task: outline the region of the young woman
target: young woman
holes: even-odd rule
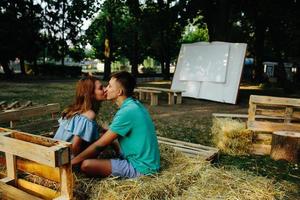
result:
[[[76,94],[74,103],[69,106],[62,112],[62,116],[59,120],[59,127],[54,137],[56,139],[71,142],[72,144],[72,153],[74,157],[81,152],[91,143],[98,139],[99,139],[99,134],[101,131],[96,122],[95,118],[100,106],[100,102],[106,99],[106,95],[104,91],[104,87],[100,81],[94,77],[90,76],[79,80],[76,86]]]

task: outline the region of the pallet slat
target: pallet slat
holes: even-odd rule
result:
[[[258,131],[271,132],[283,130],[290,131],[299,131],[300,129],[300,124],[284,123],[269,122],[263,121],[248,121],[247,125],[248,129],[255,131]]]
[[[260,105],[267,105],[274,106],[272,105],[279,106],[285,106],[300,107],[300,99],[293,98],[289,98],[275,97],[265,96],[251,95],[250,97],[250,101],[253,103]]]
[[[11,137],[12,133],[0,133],[0,151],[2,151],[10,153],[33,161],[53,167],[58,167],[69,162],[69,160],[64,160],[66,159],[61,160],[60,156],[65,154],[69,154],[69,148],[67,147],[62,147],[57,150],[54,151],[46,146],[39,145],[34,143],[30,143],[26,141],[19,140]],[[52,148],[55,147],[54,145]],[[26,151],[23,150],[26,149]]]
[[[218,157],[219,151],[217,148],[210,147],[198,144],[181,141],[167,138],[163,137],[158,137],[158,141],[159,143],[168,145],[179,151],[180,151],[188,156],[193,157],[199,156],[203,158],[203,159],[207,161],[211,161]]]
[[[0,183],[0,198],[6,200],[19,200],[23,199],[24,200],[42,200],[42,199],[35,196],[29,194],[21,190],[14,187],[1,182]]]
[[[0,120],[1,122],[18,121],[30,118],[31,117],[39,116],[52,113],[59,112],[60,110],[60,105],[57,103],[53,104],[50,104],[42,106],[30,107],[20,110],[14,110],[0,113]]]

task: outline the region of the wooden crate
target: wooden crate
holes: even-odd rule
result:
[[[158,136],[158,141],[159,143],[168,145],[190,157],[198,157],[203,159],[204,160],[211,162],[218,158],[219,154],[219,150],[217,148],[206,146],[199,144],[191,143],[178,140],[171,139],[163,137]]]
[[[1,124],[5,123],[9,123],[9,127],[15,129],[24,131],[28,131],[32,132],[42,130],[48,127],[48,131],[54,131],[58,124],[57,120],[58,112],[60,112],[60,106],[58,103],[54,103],[45,105],[32,105],[31,100],[22,105],[17,102],[10,103],[10,106],[6,106],[4,109],[0,110],[0,122]],[[29,120],[29,122],[24,124],[21,122],[26,120]],[[18,105],[18,107],[12,106],[13,105]],[[3,102],[2,103],[3,106]]]
[[[0,128],[0,151],[5,152],[6,167],[7,171],[6,176],[0,180],[0,193],[2,199],[73,199],[73,181],[72,168],[70,162],[70,143],[59,141],[23,132],[4,128]],[[34,183],[32,183],[18,177],[18,169],[33,174],[58,182],[60,186],[59,192]]]
[[[271,147],[270,143],[272,136],[272,132],[277,131],[300,131],[300,99],[292,98],[288,98],[265,96],[251,95],[249,101],[249,105],[247,127],[249,129],[256,132],[264,132],[257,134],[256,142],[264,141],[269,140],[270,142],[267,144],[254,143],[251,150],[253,154],[266,155],[270,154]]]

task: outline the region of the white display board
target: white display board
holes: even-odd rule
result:
[[[171,89],[186,90],[182,95],[186,97],[190,97],[202,99],[206,99],[215,101],[235,104],[236,102],[242,71],[244,60],[247,44],[241,43],[236,43],[214,42],[210,43],[202,42],[191,44],[183,44],[181,48],[177,64],[172,83]],[[190,80],[181,80],[181,73],[187,73],[183,70],[185,66],[181,60],[187,54],[190,52],[187,52],[196,50],[192,48],[184,48],[187,46],[203,46],[201,47],[215,46],[215,50],[217,51],[218,47],[223,46],[225,44],[229,45],[228,52],[228,59],[226,69],[225,78],[225,82],[207,81],[202,81],[203,79],[198,80],[194,80],[195,76]],[[193,70],[193,65],[189,65],[190,73],[197,73],[197,66]],[[210,60],[214,57],[214,53],[211,55],[206,54],[206,58],[204,57],[202,58]],[[211,73],[218,74],[213,70],[207,70]],[[209,76],[213,78],[213,75]]]
[[[182,50],[178,60],[177,65],[184,66],[181,71],[180,76],[180,80],[187,81],[200,81],[221,82],[225,82],[226,75],[229,50],[229,43],[223,43],[212,45],[208,43],[203,43],[199,46],[197,42],[193,44],[187,44],[182,46]]]

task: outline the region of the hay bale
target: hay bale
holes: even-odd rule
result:
[[[235,169],[216,168],[207,163],[195,158],[196,159],[189,158],[172,148],[165,145],[160,145],[162,170],[158,175],[128,180],[128,179],[123,180],[113,177],[104,179],[88,178],[82,175],[76,174],[75,181],[76,179],[75,195],[79,190],[89,196],[84,199],[108,199],[112,200],[135,199],[211,199],[247,199],[251,200],[262,199],[270,199],[281,198],[285,193],[280,184],[275,184],[273,180],[266,178],[257,176],[241,170]]]
[[[229,118],[214,118],[213,121],[213,125],[211,129],[212,131],[213,136],[213,140],[216,146],[223,152],[227,154],[234,155],[245,155],[249,154],[249,150],[252,144],[253,134],[253,132],[247,129],[246,128],[246,124],[243,122],[238,120],[234,120]]]

